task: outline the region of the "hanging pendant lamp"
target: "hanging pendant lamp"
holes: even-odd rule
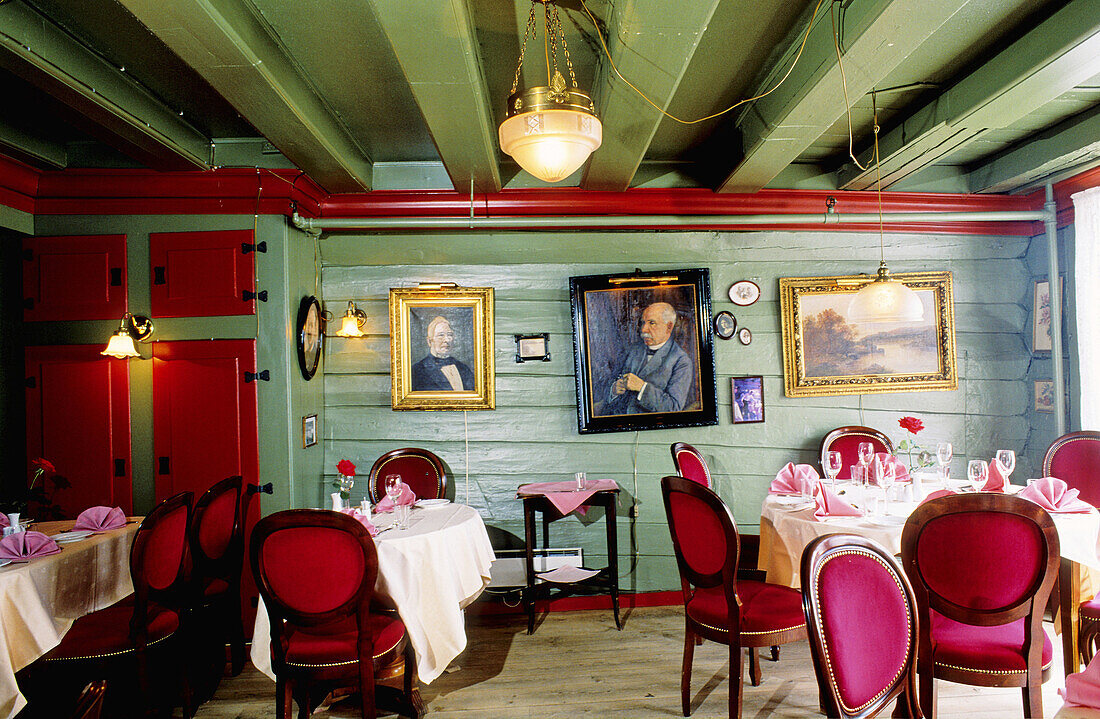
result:
[[[531,0],[531,7],[504,122],[499,127],[498,135],[501,149],[516,160],[520,167],[539,179],[549,182],[558,182],[576,171],[602,143],[602,125],[595,113],[594,104],[590,96],[578,88],[556,5],[549,0]],[[518,90],[528,39],[536,30],[536,6],[543,5],[547,51],[547,85]],[[557,49],[560,44],[571,81],[571,87],[567,87],[565,79],[557,66]]]

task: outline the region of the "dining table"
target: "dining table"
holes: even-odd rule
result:
[[[141,517],[130,517],[124,527],[91,535],[76,541],[59,543],[60,552],[22,562],[14,562],[0,567],[0,718],[9,719],[19,713],[27,703],[18,686],[16,673],[56,647],[75,621],[85,615],[116,603],[133,592],[129,566],[130,549]],[[71,530],[75,520],[34,523],[32,529],[50,536]]]
[[[803,550],[815,537],[838,533],[855,534],[876,541],[896,556],[901,550],[901,537],[905,520],[918,504],[917,500],[929,490],[931,477],[918,475],[912,487],[895,487],[894,491],[913,495],[903,499],[890,501],[885,511],[860,517],[828,517],[823,521],[814,517],[814,501],[770,494],[762,501],[758,568],[766,574],[766,581],[794,588],[800,588],[799,568]],[[1100,572],[1100,513],[1093,509],[1085,513],[1050,513],[1058,532],[1061,560],[1056,591],[1059,603],[1059,626],[1062,637],[1065,674],[1075,673],[1080,667],[1077,638],[1078,609],[1081,597],[1081,567]],[[843,484],[839,489],[849,499],[858,503],[862,489]],[[967,483],[951,480],[951,490],[965,491]],[[1008,485],[1010,493],[1023,489],[1018,485]]]
[[[393,513],[373,514],[372,521],[380,531],[375,538],[379,568],[375,591],[376,598],[395,607],[404,624],[415,653],[418,680],[426,684],[440,676],[467,645],[464,609],[480,595],[490,581],[490,568],[495,556],[485,525],[478,511],[467,505],[455,503],[423,504],[410,510],[408,529],[396,528]],[[256,616],[251,653],[252,662],[261,672],[275,680],[271,657],[269,617],[261,599]],[[318,579],[318,591],[324,588],[323,578]]]

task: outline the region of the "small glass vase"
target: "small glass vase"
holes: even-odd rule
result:
[[[345,500],[350,499],[350,492],[354,485],[354,476],[350,475],[338,474],[338,482],[341,498]]]

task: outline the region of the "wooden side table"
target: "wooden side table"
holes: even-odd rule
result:
[[[549,549],[549,524],[564,517],[544,495],[523,496],[526,546],[526,586],[523,592],[523,601],[528,617],[528,635],[534,632],[535,602],[541,597],[550,598],[575,594],[595,594],[610,591],[616,627],[620,631],[618,565],[616,523],[616,508],[619,489],[615,488],[596,492],[585,502],[585,506],[599,506],[605,509],[606,542],[608,563],[593,577],[573,583],[557,583],[538,579],[535,574],[534,563],[534,551],[536,544],[536,511],[542,515],[542,548]]]

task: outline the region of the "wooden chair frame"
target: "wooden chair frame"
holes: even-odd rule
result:
[[[376,503],[385,496],[385,487],[380,485],[384,480],[384,466],[393,460],[408,457],[418,457],[427,461],[433,468],[437,477],[437,490],[434,497],[417,497],[421,499],[436,498],[442,498],[446,496],[448,487],[448,475],[441,459],[436,455],[428,450],[417,448],[400,448],[385,453],[375,461],[370,470],[368,482],[368,495],[371,502]]]
[[[907,520],[903,530],[901,551],[904,568],[914,590],[919,613],[918,662],[920,706],[926,716],[935,718],[935,678],[970,685],[998,687],[1022,687],[1024,716],[1042,718],[1041,684],[1050,676],[1050,666],[1042,667],[1042,653],[1045,637],[1042,627],[1043,613],[1058,574],[1060,562],[1060,548],[1057,530],[1049,514],[1035,503],[1015,496],[996,493],[953,494],[928,501],[917,507]],[[1046,557],[1033,585],[1016,603],[993,610],[981,610],[960,606],[931,592],[923,579],[917,555],[923,532],[931,522],[948,515],[980,512],[1005,513],[1025,518],[1035,524],[1046,544]],[[1027,669],[1023,674],[977,672],[935,664],[931,645],[930,609],[957,622],[979,626],[1002,625],[1024,618],[1026,627],[1023,647]]]
[[[689,453],[697,457],[704,470],[706,481],[705,486],[709,487],[713,486],[713,480],[708,465],[700,452],[691,445],[683,442],[676,442],[671,445],[670,449],[677,474],[681,476],[686,476],[683,471],[680,461],[680,455],[683,453]]]
[[[879,442],[883,444],[887,453],[892,455],[894,450],[892,442],[886,434],[876,429],[864,426],[851,425],[836,428],[827,433],[821,442],[819,450],[819,459],[822,476],[828,476],[825,471],[826,461],[826,454],[834,442],[838,439],[845,436],[862,436]]]
[[[896,700],[896,708],[892,716],[899,719],[920,719],[923,715],[918,704],[918,697],[916,665],[919,619],[914,591],[903,571],[888,551],[870,539],[855,535],[835,534],[818,537],[807,546],[802,555],[800,570],[803,604],[815,673],[818,683],[822,711],[829,717],[848,719],[864,719],[876,716]],[[869,702],[861,707],[847,707],[841,697],[833,675],[827,642],[821,620],[822,600],[818,592],[818,578],[823,567],[836,558],[854,553],[864,555],[878,562],[897,584],[905,600],[909,617],[908,652],[902,671]],[[874,632],[873,617],[866,630]]]

